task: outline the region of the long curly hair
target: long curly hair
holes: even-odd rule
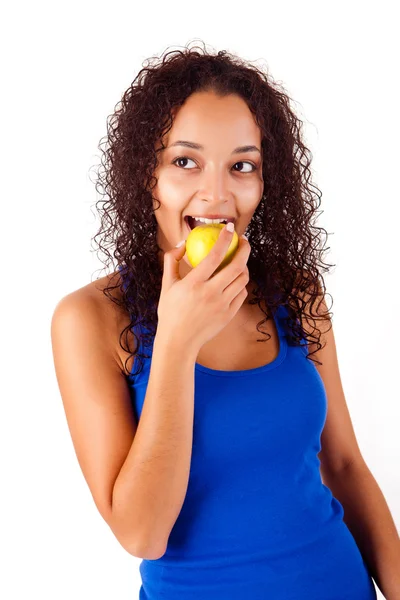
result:
[[[306,355],[308,359],[323,346],[320,342],[321,332],[316,326],[311,334],[304,330],[301,318],[330,321],[330,313],[318,310],[326,293],[322,273],[330,268],[322,260],[321,232],[328,234],[324,228],[313,225],[322,194],[311,182],[311,153],[301,139],[302,122],[290,108],[290,97],[264,70],[225,51],[209,52],[203,47],[186,45],[183,49],[166,52],[160,59],[153,57],[140,71],[107,120],[107,134],[98,145],[102,153],[95,186],[102,198],[96,202],[101,218],[101,227],[92,239],[108,258],[102,263],[107,265],[112,258],[107,246],[113,246],[118,268],[116,284],[104,288],[103,294],[126,310],[131,320],[119,335],[120,346],[130,354],[125,363],[126,376],[136,376],[143,367],[140,344],[147,346],[153,341],[157,327],[157,304],[161,293],[162,269],[159,259],[161,249],[157,242],[157,222],[155,216],[153,190],[157,182],[154,172],[158,165],[158,154],[164,147],[162,139],[172,126],[175,112],[193,92],[210,91],[222,97],[235,93],[246,102],[262,133],[264,193],[245,232],[252,249],[247,264],[251,280],[258,284],[249,303],[259,305],[266,317],[257,324],[257,332],[259,328],[269,317],[260,305],[263,300],[273,313],[282,304],[287,307],[288,316],[285,320],[288,343],[298,345],[316,342],[318,349]],[[132,327],[142,323],[146,324],[149,333],[134,334]],[[126,364],[131,356],[137,356],[134,362],[136,371],[129,373]],[[135,336],[135,348],[129,348],[128,332]],[[120,292],[116,298],[109,292],[119,287]],[[312,308],[319,298],[316,315],[312,314]]]

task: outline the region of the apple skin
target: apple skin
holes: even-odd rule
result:
[[[217,223],[213,224],[206,224],[198,226],[191,230],[186,240],[186,253],[189,261],[192,267],[196,267],[208,254],[216,242],[221,232],[225,225],[221,223]],[[226,254],[219,266],[214,272],[214,275],[227,265],[232,259],[239,245],[239,239],[235,230],[232,239]]]

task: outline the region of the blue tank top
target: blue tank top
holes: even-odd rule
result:
[[[280,352],[275,360],[261,367],[233,371],[215,370],[195,363],[193,443],[188,488],[182,508],[170,534],[165,554],[157,560],[143,559],[139,568],[142,582],[138,600],[324,600],[376,600],[375,588],[370,574],[353,536],[343,520],[344,508],[322,482],[319,467],[320,438],[327,416],[327,398],[323,382],[313,362],[306,358],[307,344],[303,337],[301,346],[289,346],[284,318],[289,314],[284,306],[280,306],[273,318],[279,335]],[[144,403],[151,365],[151,352],[146,346],[143,370],[137,375],[127,377],[134,411],[139,421]],[[141,323],[138,330],[149,331]]]

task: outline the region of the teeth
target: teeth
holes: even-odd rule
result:
[[[208,224],[215,223],[225,223],[228,221],[225,219],[213,219],[198,217],[190,217],[198,221]]]

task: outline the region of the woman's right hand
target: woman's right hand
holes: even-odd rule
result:
[[[217,273],[213,274],[224,258],[231,242],[233,234],[227,230],[225,225],[216,242],[206,257],[182,279],[179,274],[179,261],[183,259],[186,249],[185,243],[179,248],[174,248],[165,252],[162,285],[158,307],[158,330],[170,340],[177,340],[198,352],[203,345],[214,337],[229,323],[239,310],[248,294],[246,286],[249,281],[249,274],[247,263],[251,248],[246,238],[240,236],[238,248],[230,262]]]

